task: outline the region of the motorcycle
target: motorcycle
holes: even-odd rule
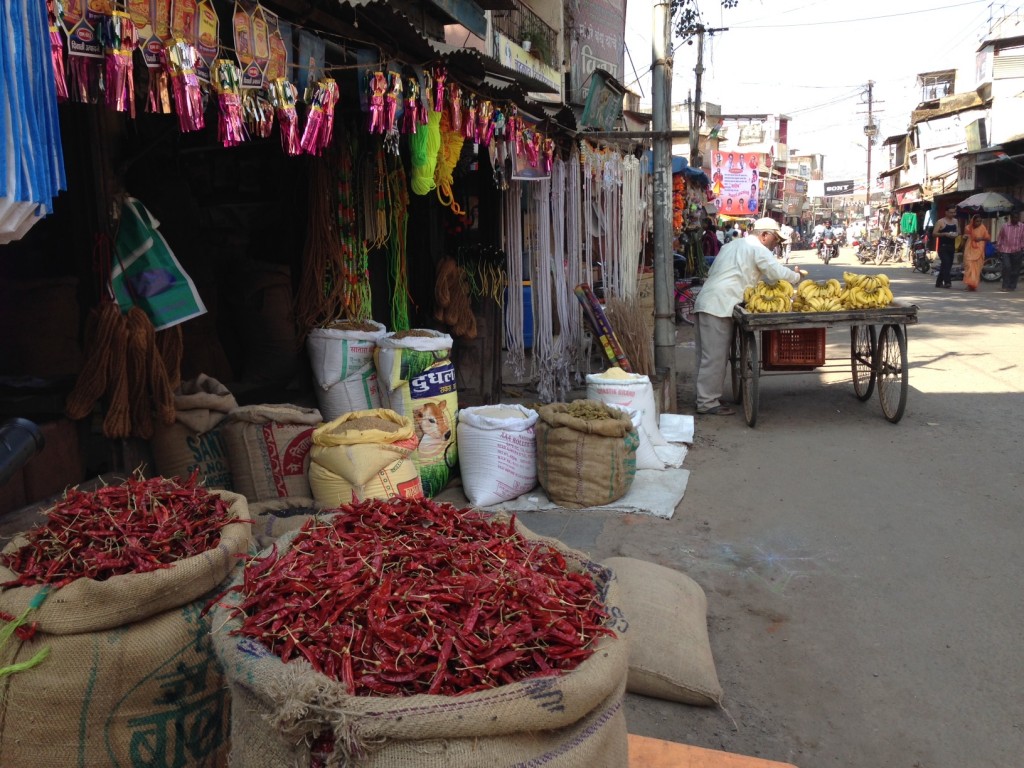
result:
[[[838,243],[834,236],[830,236],[827,234],[820,239],[818,246],[818,257],[827,265],[832,258],[838,257],[839,251]]]
[[[930,274],[932,267],[931,261],[928,254],[926,237],[923,235],[914,240],[911,246],[911,258],[913,270],[921,272],[923,274]]]
[[[874,262],[878,244],[875,242],[861,241],[858,246],[856,257],[861,264],[868,264]]]
[[[1002,276],[1003,268],[1001,255],[996,254],[992,256],[986,257],[983,263],[981,275],[981,279],[987,282],[998,282],[1002,280]],[[1020,275],[1024,277],[1024,264],[1022,264]]]

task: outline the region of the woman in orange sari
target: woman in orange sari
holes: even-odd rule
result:
[[[965,289],[971,291],[975,291],[979,285],[982,268],[984,262],[986,244],[991,238],[989,231],[982,222],[980,215],[974,213],[964,231],[966,242],[963,258],[964,277]]]

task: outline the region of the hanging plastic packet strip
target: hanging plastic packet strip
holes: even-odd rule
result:
[[[536,168],[538,165],[542,139],[539,133],[534,131],[531,136],[523,137],[523,142],[527,159],[531,168]]]
[[[448,91],[449,95],[449,115],[450,127],[453,132],[461,134],[462,124],[462,91],[461,86],[454,82],[449,85]]]
[[[127,13],[115,10],[110,17],[105,18],[100,27],[100,34],[105,53],[105,101],[108,108],[115,111],[128,112],[135,118],[134,76],[132,59],[139,42],[136,26]]]
[[[333,134],[334,110],[339,94],[338,87],[334,79],[325,79],[318,82],[312,98],[310,110],[300,143],[303,152],[317,156],[330,144]]]
[[[524,152],[522,133],[522,125],[518,113],[518,105],[512,104],[510,108],[506,123],[506,133],[507,141],[514,145],[516,151],[520,153]]]
[[[401,105],[402,95],[402,85],[400,72],[388,72],[388,85],[386,95],[384,99],[383,124],[385,134],[396,132],[398,127],[397,119],[399,106]]]
[[[477,132],[477,107],[476,98],[473,94],[469,94],[464,100],[464,111],[462,129],[462,134],[464,138],[474,143],[478,143]]]
[[[414,77],[405,77],[404,108],[402,120],[402,134],[415,134],[421,124],[426,123],[425,114],[421,120],[421,109],[419,81]]]
[[[67,102],[69,98],[68,88],[65,71],[64,41],[59,27],[53,22],[51,16],[51,23],[49,27],[49,33],[57,99],[59,103]]]
[[[385,134],[385,95],[387,91],[387,81],[383,71],[375,71],[371,76],[368,84],[369,94],[369,112],[368,133],[373,134]]]
[[[445,81],[447,77],[446,68],[439,67],[434,70],[433,79],[434,84],[433,103],[433,110],[436,112],[442,112],[444,107]]]
[[[553,140],[548,138],[543,141],[542,168],[543,172],[547,175],[551,175],[553,167],[553,163],[555,144]]]
[[[243,121],[240,87],[241,74],[237,64],[231,59],[216,59],[211,74],[211,82],[217,94],[219,111],[218,130],[218,139],[224,147],[235,147],[248,139]]]
[[[175,39],[171,45],[165,47],[162,54],[165,68],[171,81],[174,104],[178,115],[180,131],[189,132],[204,129],[205,123],[201,86],[195,71],[195,66],[198,55],[194,46],[181,39]]]
[[[293,156],[301,154],[298,120],[296,105],[298,92],[296,87],[285,78],[279,78],[271,84],[270,94],[275,110],[280,133],[282,149],[286,155]]]
[[[492,102],[488,100],[484,100],[478,105],[477,114],[477,142],[485,146],[489,145],[493,136],[494,128],[493,115],[494,111]]]
[[[242,115],[244,126],[249,137],[267,139],[271,137],[273,130],[275,109],[271,100],[273,91],[271,85],[266,92],[247,89],[242,93]]]

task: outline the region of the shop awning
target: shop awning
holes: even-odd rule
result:
[[[885,178],[893,176],[906,169],[902,166],[891,168],[878,174],[878,178]]]
[[[923,201],[922,189],[921,185],[913,185],[896,190],[896,194],[897,204],[901,206]]]
[[[452,46],[442,42],[430,41],[431,47],[444,58],[450,67],[475,78],[480,82],[487,81],[494,84],[504,83],[508,86],[517,85],[524,93],[548,93],[557,94],[558,90],[550,85],[519,71],[507,67],[491,57],[474,48],[465,48]]]

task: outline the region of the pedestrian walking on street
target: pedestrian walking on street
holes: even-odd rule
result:
[[[956,249],[956,241],[960,234],[960,226],[956,214],[956,206],[949,206],[946,211],[945,216],[937,221],[933,229],[933,234],[936,238],[938,255],[940,264],[939,271],[935,284],[935,288],[951,288],[951,271]]]
[[[980,281],[981,272],[985,257],[985,244],[992,239],[987,227],[983,224],[980,214],[973,214],[964,232],[967,241],[964,251],[964,277],[965,289],[969,291],[976,291]]]
[[[698,414],[731,415],[736,411],[720,402],[724,386],[726,366],[732,342],[734,308],[742,302],[744,291],[755,286],[760,279],[775,285],[780,279],[797,284],[803,275],[780,264],[773,253],[773,249],[788,242],[776,221],[770,218],[761,218],[754,223],[750,237],[733,239],[722,248],[711,267],[702,289],[696,298],[694,310],[695,314],[696,408]]]
[[[1016,291],[1024,253],[1024,223],[1020,222],[1020,212],[1014,211],[1009,214],[1009,221],[1000,229],[996,243],[996,250],[1001,255],[1002,265],[1002,291]]]

